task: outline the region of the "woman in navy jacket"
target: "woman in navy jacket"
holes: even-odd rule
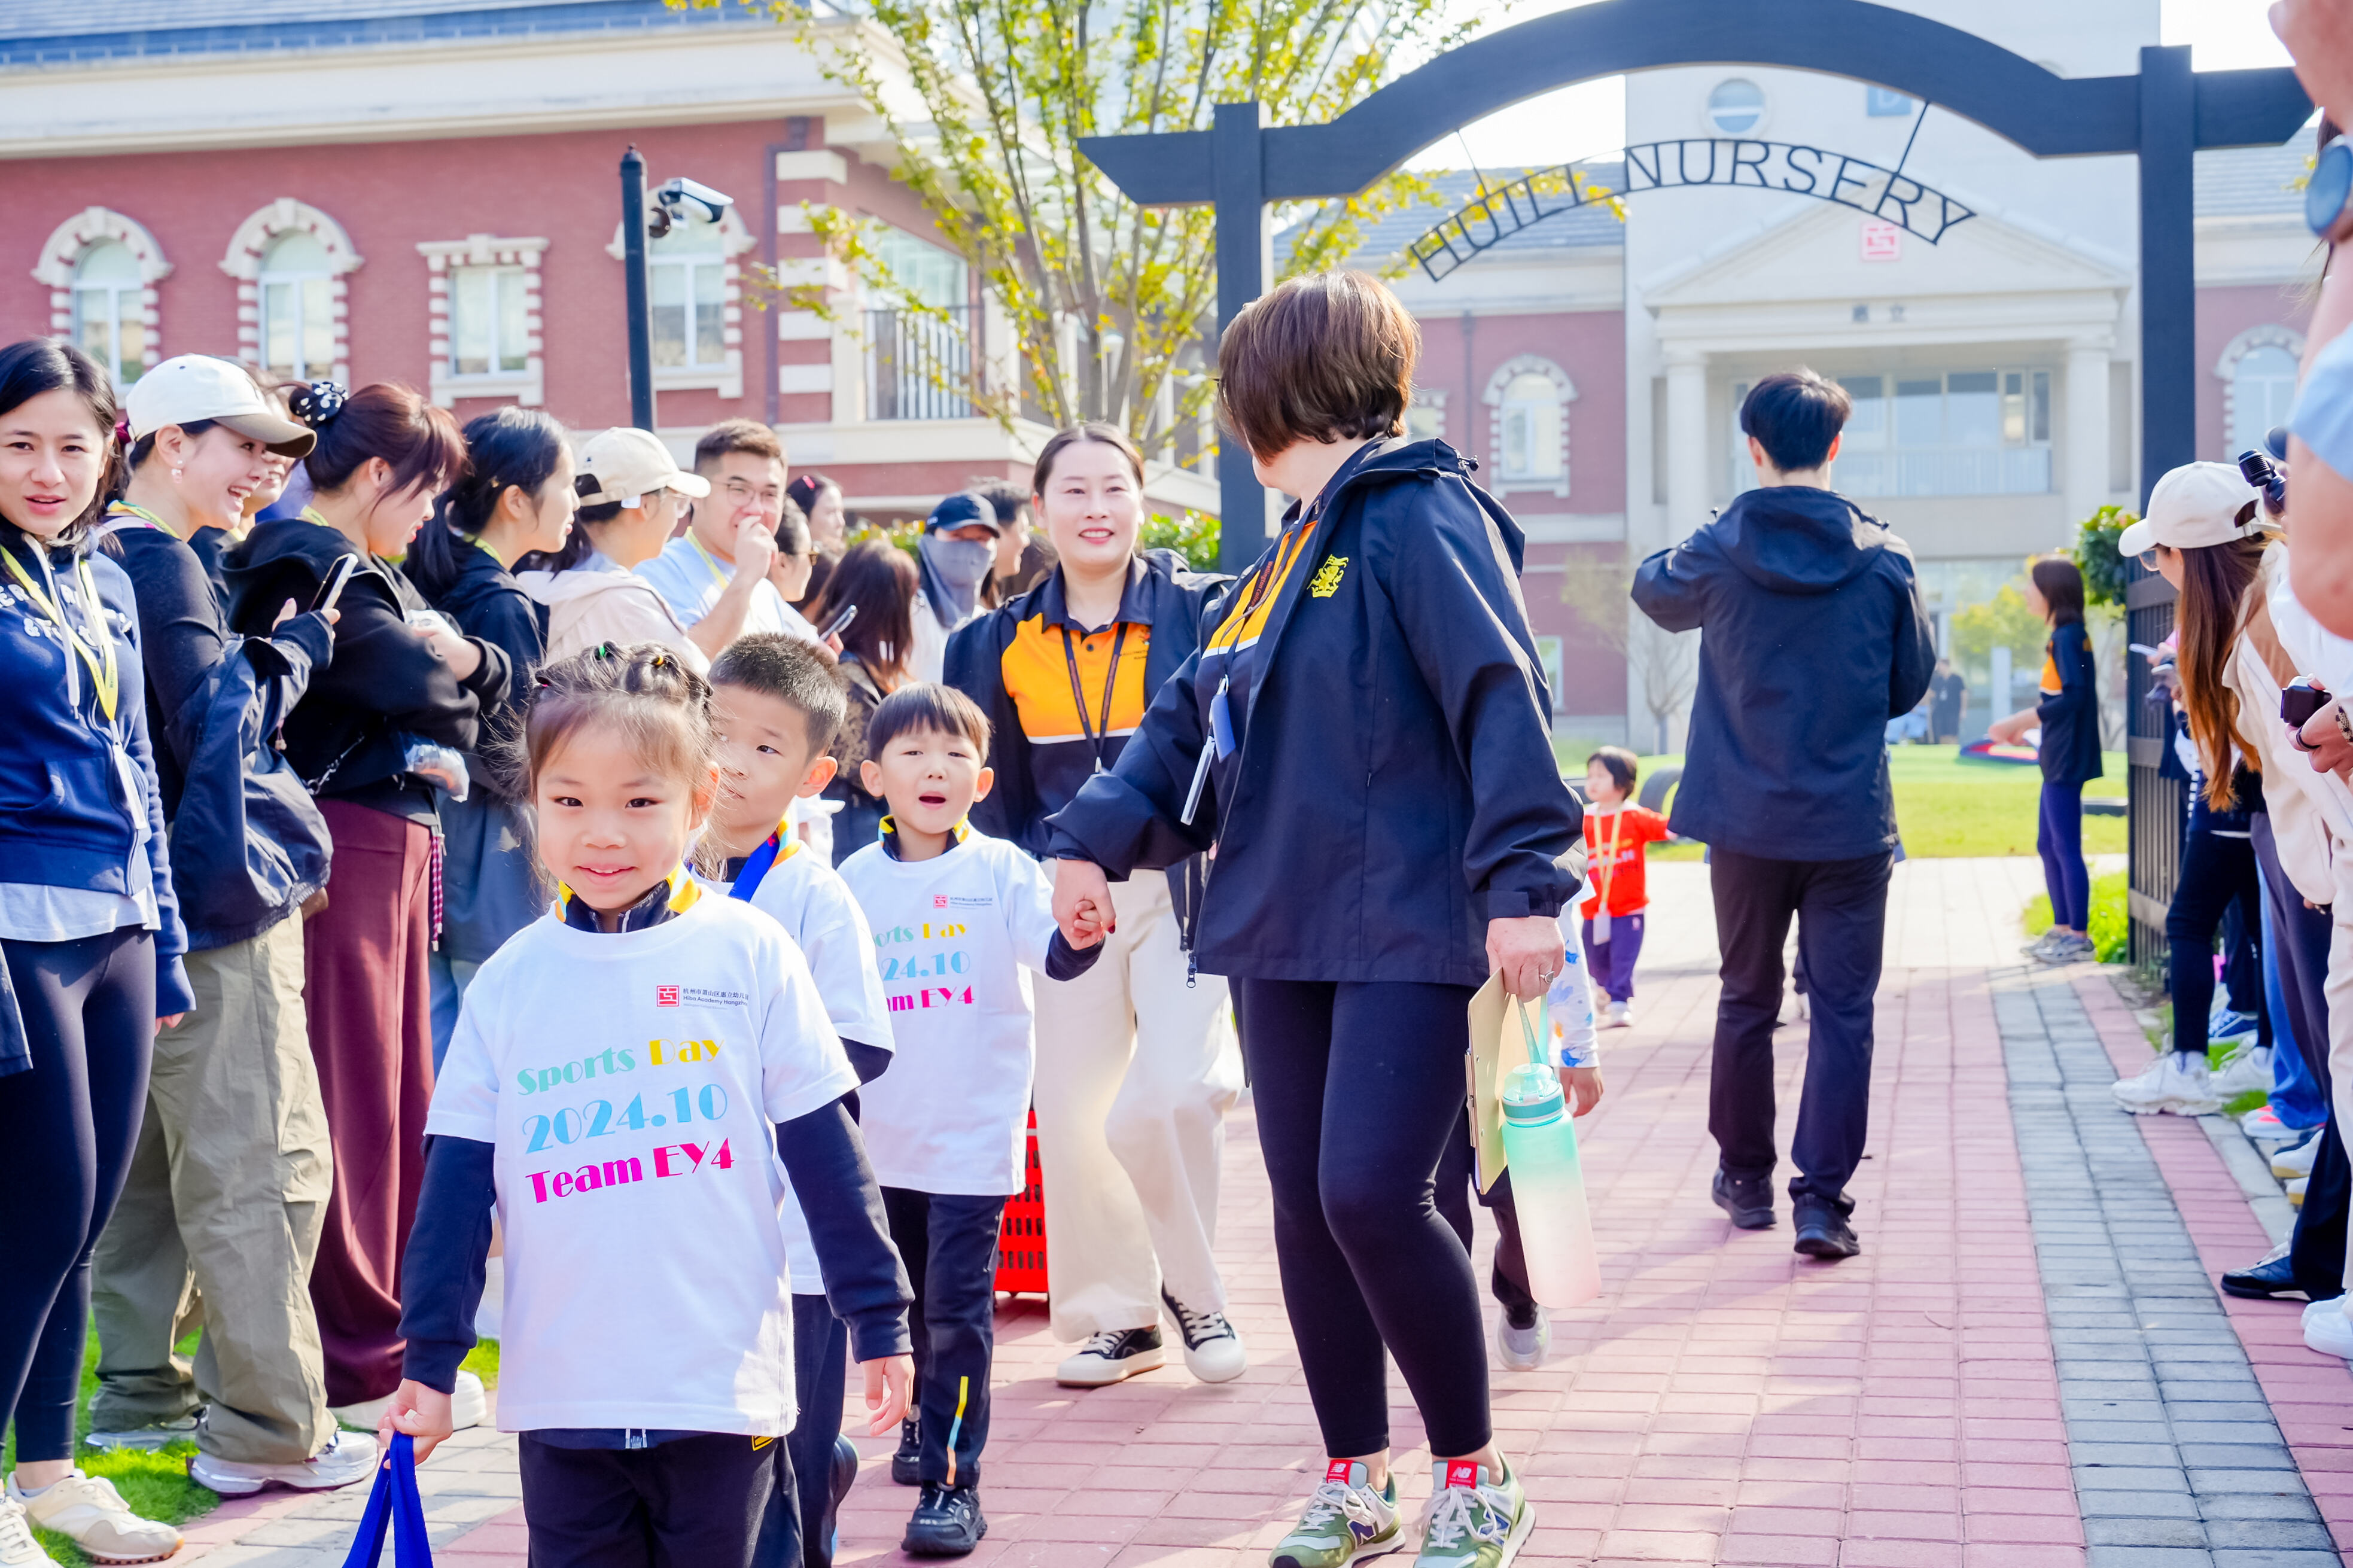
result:
[[[142,658],[132,583],[119,565],[93,549],[100,488],[113,456],[118,407],[104,372],[74,346],[37,338],[0,349],[0,1189],[11,1194],[0,1281],[0,1422],[14,1416],[18,1465],[10,1495],[0,1499],[0,1551],[26,1531],[26,1510],[39,1518],[44,1490],[121,1510],[108,1549],[126,1541],[160,1555],[177,1547],[177,1531],[132,1517],[110,1487],[80,1478],[70,1463],[90,1300],[91,1250],[116,1201],[142,1121],[155,1032],[193,1005],[182,962],[186,942],[169,877],[163,806],[144,713]]]
[[[1299,498],[1265,557],[1233,588],[1204,647],[1163,688],[1113,771],[1094,775],[1052,820],[1059,919],[1113,914],[1105,879],[1215,847],[1194,947],[1201,969],[1231,976],[1271,1186],[1283,1294],[1327,1452],[1324,1484],[1275,1561],[1319,1568],[1398,1545],[1383,1352],[1393,1357],[1420,1410],[1440,1482],[1427,1524],[1432,1542],[1474,1542],[1478,1568],[1501,1568],[1525,1538],[1530,1515],[1517,1478],[1493,1444],[1479,1290],[1462,1242],[1432,1206],[1432,1173],[1462,1114],[1468,1002],[1493,973],[1517,996],[1539,997],[1564,960],[1557,914],[1579,884],[1569,868],[1582,822],[1550,748],[1547,694],[1517,584],[1522,535],[1442,441],[1400,439],[1418,347],[1415,323],[1384,285],[1355,273],[1296,278],[1250,305],[1225,331],[1219,357],[1221,410],[1266,483]]]
[[[2049,932],[2025,951],[2041,961],[2065,963],[2090,956],[2094,947],[2086,933],[2090,879],[2081,847],[2082,785],[2103,773],[2095,671],[2084,616],[2084,590],[2080,572],[2071,560],[2053,554],[2032,562],[2024,598],[2051,627],[2037,706],[1998,721],[1989,731],[1994,740],[2015,744],[2030,729],[2042,728],[2039,756],[2042,778],[2038,840],[2053,918]]]

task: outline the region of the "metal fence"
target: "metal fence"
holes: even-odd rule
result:
[[[2129,959],[2136,967],[2152,972],[2163,964],[2166,951],[2165,921],[2178,875],[2186,805],[2182,784],[2158,773],[2165,748],[2169,744],[2169,704],[2148,701],[2150,662],[2142,655],[2127,651],[2126,716],[2129,814]],[[2154,647],[2174,629],[2177,593],[2163,578],[2134,563],[2126,595],[2126,626],[2129,643]]]
[[[867,416],[871,421],[971,417],[975,412],[968,396],[973,365],[971,308],[956,306],[934,315],[880,309],[865,311]]]

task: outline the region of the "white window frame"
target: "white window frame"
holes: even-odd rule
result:
[[[262,364],[262,320],[263,259],[273,243],[290,232],[307,232],[320,242],[327,256],[332,359],[326,366],[304,366],[308,378],[350,382],[348,277],[364,262],[341,225],[324,213],[291,197],[281,197],[249,215],[233,234],[220,267],[238,283],[239,348],[242,357],[253,364]],[[285,281],[273,274],[267,281]]]
[[[1552,360],[1536,355],[1517,355],[1491,374],[1482,400],[1490,410],[1489,450],[1494,458],[1490,491],[1499,497],[1510,493],[1548,493],[1564,500],[1571,493],[1572,453],[1569,405],[1579,395],[1568,375]],[[1538,375],[1553,383],[1559,408],[1559,468],[1556,475],[1514,476],[1504,471],[1505,390],[1523,375]]]
[[[158,282],[174,270],[153,235],[132,218],[94,205],[57,226],[44,244],[31,277],[50,289],[50,330],[79,341],[76,275],[81,258],[95,246],[111,240],[124,244],[139,264],[141,281],[138,289],[118,289],[118,307],[126,318],[134,312],[145,333],[141,357],[143,367],[151,369],[162,361]]]
[[[90,353],[88,329],[93,321],[89,308],[91,295],[104,296],[103,325],[107,328],[110,342],[114,345],[101,362],[111,379],[121,381],[124,329],[127,322],[140,329],[142,348],[140,374],[146,365],[144,299],[149,289],[135,276],[129,281],[83,280],[79,272],[99,247],[121,242],[103,238],[85,249],[75,264],[75,279],[71,291],[71,341]]]
[[[654,367],[653,383],[655,391],[712,390],[723,399],[733,400],[744,397],[741,288],[741,258],[758,243],[744,223],[738,206],[729,205],[718,224],[720,244],[717,260],[722,284],[723,358],[715,363]],[[622,231],[617,223],[606,253],[617,262],[625,258]],[[668,264],[649,257],[649,268]]]
[[[459,398],[510,399],[525,407],[542,406],[545,399],[543,258],[550,241],[545,237],[507,238],[476,233],[462,240],[417,243],[417,248],[428,268],[428,331],[429,395],[435,404],[448,408]],[[463,375],[455,369],[452,282],[456,271],[476,268],[516,272],[521,276],[524,307],[524,369],[495,372]]]
[[[265,264],[257,276],[259,363],[266,374],[307,382],[327,377],[333,363],[346,356],[336,353],[332,269],[272,270],[267,264],[265,251]],[[318,285],[327,306],[330,358],[327,365],[311,364],[307,356],[309,302],[305,297],[312,284]],[[296,318],[289,326],[294,343],[294,358],[289,363],[272,363],[269,352],[272,332],[272,300],[278,289],[289,291],[280,297],[289,301]],[[289,237],[282,234],[271,237],[272,248]]]
[[[2240,362],[2256,349],[2269,347],[2283,349],[2301,363],[2306,345],[2305,335],[2277,324],[2263,324],[2243,331],[2232,338],[2218,358],[2213,373],[2222,382],[2222,414],[2221,437],[2227,447],[2237,424],[2237,383]],[[2217,455],[2221,461],[2235,461],[2236,451],[2229,451]]]

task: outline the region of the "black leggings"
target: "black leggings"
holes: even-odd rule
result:
[[[155,961],[151,933],[128,926],[111,933],[61,942],[0,942],[30,1048],[32,1069],[0,1078],[0,1190],[9,1193],[6,1263],[0,1269],[0,1431],[13,1414],[19,1463],[69,1458],[90,1311],[91,1253],[122,1187],[143,1111],[155,1027]]]
[[[1385,1350],[1395,1361],[1420,1412],[1432,1455],[1449,1458],[1482,1450],[1492,1438],[1482,1321],[1477,1286],[1464,1244],[1434,1205],[1433,1175],[1462,1115],[1469,987],[1419,983],[1335,983],[1236,979],[1233,990],[1273,1200],[1274,1235],[1286,1309],[1328,1456],[1355,1458],[1389,1447]]]
[[[2170,997],[2173,1005],[2173,1047],[2176,1051],[2203,1053],[2209,1046],[2209,1016],[2214,991],[2213,958],[2216,936],[2227,908],[2236,903],[2250,932],[2259,930],[2261,890],[2246,813],[2212,813],[2201,797],[2194,798],[2175,891],[2167,919]]]

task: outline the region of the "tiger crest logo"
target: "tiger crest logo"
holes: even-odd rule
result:
[[[1337,591],[1350,559],[1335,554],[1328,556],[1311,580],[1308,591],[1313,597],[1329,598]]]

